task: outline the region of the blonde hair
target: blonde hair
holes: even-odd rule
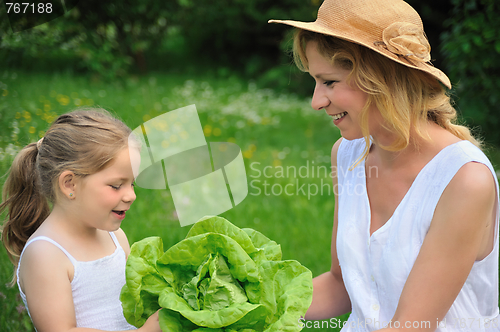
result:
[[[112,117],[106,110],[94,108],[92,109],[82,109],[59,116],[49,128],[40,144],[34,143],[29,144],[20,151],[14,160],[3,188],[3,201],[0,205],[0,213],[7,209],[7,217],[1,232],[1,238],[13,264],[17,265],[21,253],[27,240],[38,228],[50,213],[49,202],[55,203],[59,192],[58,179],[64,170],[69,170],[79,177],[84,177],[95,173],[105,168],[123,148],[128,147],[128,138],[131,131],[124,123]],[[13,282],[15,282],[15,272]]]
[[[481,142],[474,138],[468,128],[456,123],[457,114],[444,87],[434,78],[425,72],[402,65],[383,56],[363,46],[334,37],[303,30],[297,29],[294,36],[293,54],[296,65],[301,71],[308,71],[308,62],[305,51],[307,43],[311,41],[317,42],[318,52],[327,58],[331,59],[331,63],[345,69],[351,70],[349,81],[354,81],[360,89],[368,94],[367,102],[362,111],[360,117],[362,133],[366,142],[365,151],[356,164],[367,156],[370,143],[370,134],[368,128],[368,109],[374,104],[386,122],[388,129],[396,134],[396,139],[392,145],[382,147],[391,151],[398,151],[407,147],[410,141],[410,132],[413,125],[417,134],[424,138],[428,138],[422,131],[421,125],[425,120],[434,122],[454,135],[461,139],[469,141],[481,148]]]

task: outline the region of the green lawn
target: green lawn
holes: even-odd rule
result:
[[[236,143],[243,152],[249,186],[249,194],[242,203],[221,215],[240,227],[252,227],[281,244],[284,259],[296,259],[317,275],[330,268],[330,246],[334,200],[328,171],[330,166],[330,148],[340,135],[325,113],[312,110],[308,100],[290,95],[279,95],[270,90],[258,89],[254,84],[235,78],[216,79],[208,77],[193,77],[152,74],[147,77],[131,78],[112,84],[93,81],[85,77],[75,77],[69,74],[29,74],[21,72],[6,71],[0,74],[0,80],[5,86],[0,85],[0,174],[5,174],[15,153],[21,146],[39,139],[55,116],[83,105],[99,105],[115,113],[132,128],[162,113],[192,104],[196,105],[207,141],[227,141]],[[136,188],[137,199],[122,225],[131,243],[149,236],[161,236],[166,248],[183,239],[190,226],[181,228],[176,217],[172,199],[169,192]],[[0,250],[0,331],[32,331],[31,323],[22,306],[17,287],[7,288],[13,269],[2,246]],[[289,184],[287,194],[282,189]]]

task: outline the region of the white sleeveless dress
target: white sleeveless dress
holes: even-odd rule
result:
[[[63,247],[53,240],[44,236],[36,237],[27,242],[21,254],[17,270],[18,282],[18,287],[23,301],[28,312],[29,310],[26,297],[19,285],[19,267],[24,252],[29,245],[35,241],[48,241],[60,249],[69,259],[74,267],[74,275],[71,285],[76,317],[77,327],[81,327],[98,329],[106,331],[113,331],[132,330],[137,328],[127,323],[123,314],[123,310],[119,298],[121,290],[125,282],[125,272],[126,256],[114,233],[109,233],[113,240],[116,248],[113,254],[93,261],[79,262],[63,248]]]
[[[482,163],[489,167],[495,179],[498,199],[498,184],[492,165],[482,151],[466,140],[445,147],[420,172],[390,219],[379,229],[370,236],[370,208],[366,188],[366,178],[364,161],[351,171],[348,170],[362,154],[365,146],[365,139],[349,140],[343,139],[339,147],[337,160],[338,170],[339,197],[337,247],[338,258],[342,271],[343,279],[352,304],[352,312],[342,332],[361,331],[373,331],[381,328],[391,320],[396,310],[403,287],[412,268],[431,223],[435,208],[444,190],[456,173],[464,164],[472,161]],[[500,320],[498,304],[498,263],[499,257],[498,228],[498,203],[497,205],[496,237],[493,251],[483,260],[475,262],[465,284],[436,332],[444,332],[458,331],[463,332],[500,331]],[[435,327],[439,322],[429,322]]]

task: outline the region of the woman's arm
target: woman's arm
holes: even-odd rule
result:
[[[20,273],[20,280],[23,291],[26,295],[29,311],[33,322],[38,332],[100,332],[100,330],[76,327],[76,319],[72,295],[71,282],[73,270],[72,264],[63,252],[52,244],[45,241],[36,241],[27,248],[23,256]],[[161,332],[158,321],[158,315],[156,312],[139,331],[150,332]]]
[[[338,196],[336,190],[338,181],[336,176],[337,160],[337,152],[342,138],[335,143],[332,149],[332,164],[333,184],[335,200],[334,223],[332,237],[331,253],[332,261],[331,270],[313,279],[313,296],[312,303],[304,317],[308,320],[314,320],[327,319],[347,313],[351,310],[351,305],[349,297],[345,288],[337,256],[336,242],[338,223]]]
[[[413,267],[403,289],[396,312],[393,318],[392,322],[398,321],[400,326],[418,326],[418,328],[405,328],[405,331],[434,331],[437,327],[437,322],[442,320],[455,300],[466,280],[475,261],[483,258],[491,251],[493,235],[495,228],[496,188],[494,180],[490,171],[485,165],[478,163],[467,163],[460,169],[444,191],[437,205],[432,222]],[[380,330],[385,332],[396,330],[394,327]],[[423,327],[423,322],[430,322],[430,327]]]

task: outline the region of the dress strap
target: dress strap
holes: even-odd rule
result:
[[[22,251],[21,256],[29,245],[33,242],[40,240],[43,240],[51,243],[60,249],[70,260],[74,265],[77,261],[67,250],[58,243],[52,239],[48,237],[44,236],[39,236],[37,237],[36,237],[27,242]]]
[[[116,239],[116,234],[115,236],[114,232],[109,232],[110,235],[116,247],[117,248],[121,248],[121,246],[117,238]]]

